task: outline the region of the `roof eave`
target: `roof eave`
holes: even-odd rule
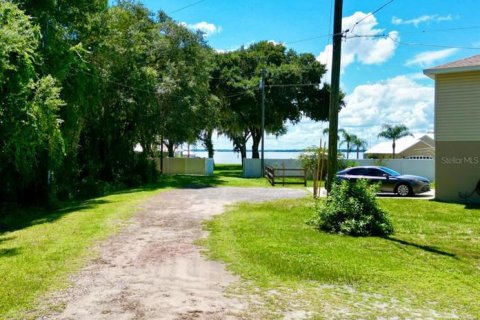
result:
[[[480,65],[477,65],[473,66],[456,67],[446,68],[437,68],[425,69],[423,72],[425,75],[435,80],[435,76],[441,74],[447,74],[458,73],[469,72],[480,71]]]

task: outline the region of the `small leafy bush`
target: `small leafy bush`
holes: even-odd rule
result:
[[[315,211],[315,215],[308,223],[323,231],[350,235],[355,236],[385,236],[393,233],[393,227],[385,211],[380,208],[376,200],[376,194],[378,190],[378,186],[374,185],[369,185],[366,180],[360,180],[355,183],[344,181],[334,184],[329,197],[323,202],[318,201]]]
[[[353,160],[341,159],[340,159],[337,164],[337,168],[338,170],[342,170],[348,168],[358,166],[359,164]]]

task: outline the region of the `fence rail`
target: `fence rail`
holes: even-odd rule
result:
[[[272,186],[276,186],[274,185],[280,183],[284,186],[286,184],[302,184],[307,187],[307,182],[306,171],[301,168],[276,168],[272,166],[265,166],[264,176],[265,176]],[[289,180],[293,178],[294,180]]]

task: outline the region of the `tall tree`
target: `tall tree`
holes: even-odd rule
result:
[[[383,127],[383,131],[378,134],[378,137],[382,137],[387,139],[392,140],[392,158],[395,159],[395,155],[396,141],[397,140],[403,137],[410,136],[412,135],[406,126],[402,124],[393,126],[388,124],[384,124]]]
[[[343,129],[340,129],[337,131],[341,133],[341,137],[340,146],[346,144],[347,152],[347,157],[345,158],[349,159],[349,153],[353,150],[352,148],[356,139],[358,139],[356,135],[348,133],[347,131]]]
[[[266,70],[266,111],[265,126],[266,132],[278,136],[286,133],[286,122],[297,123],[304,115],[316,120],[324,120],[328,117],[329,89],[327,85],[320,89],[316,85],[326,69],[310,54],[298,54],[292,50],[287,50],[285,46],[264,41],[232,52],[216,54],[216,67],[212,74],[211,87],[217,92],[221,92],[226,118],[222,130],[233,141],[245,141],[241,138],[252,138],[252,158],[258,158],[261,138],[261,118],[260,101],[261,97],[258,87],[261,71]]]
[[[166,14],[161,12],[158,19],[161,34],[165,36],[163,47],[157,51],[158,56],[156,67],[161,77],[160,83],[162,94],[165,135],[169,152],[169,156],[173,156],[173,150],[176,145],[195,140],[200,135],[202,130],[211,130],[212,126],[207,123],[211,120],[215,122],[215,116],[209,118],[208,113],[215,113],[215,102],[209,91],[209,81],[212,52],[204,40],[201,32],[194,33],[170,18]]]
[[[39,57],[38,52],[39,28],[32,25],[31,20],[15,5],[9,2],[0,2],[0,97],[0,140],[2,144],[0,151],[0,175],[2,179],[0,186],[0,200],[16,200],[29,203],[46,201],[50,186],[53,182],[53,175],[61,164],[64,154],[64,143],[60,128],[59,108],[64,104],[60,97],[60,89],[56,80],[52,76],[39,77],[35,70],[35,64]]]
[[[356,149],[356,153],[357,159],[359,159],[359,155],[360,149],[365,149],[367,146],[367,141],[356,136],[353,142],[353,147],[354,145]]]

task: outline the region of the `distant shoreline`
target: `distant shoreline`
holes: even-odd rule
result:
[[[306,150],[304,149],[266,149],[263,151],[268,152],[283,152],[288,153],[303,152]],[[218,152],[236,152],[231,149],[216,149],[213,151]],[[189,151],[194,152],[206,152],[209,150],[203,149],[192,149]],[[343,152],[347,152],[347,150],[345,149],[338,149],[338,151]],[[356,150],[351,150],[350,153],[356,152]],[[359,150],[359,152],[363,152],[366,150]],[[252,152],[252,150],[247,150],[247,152]],[[260,149],[259,152],[261,151]]]

